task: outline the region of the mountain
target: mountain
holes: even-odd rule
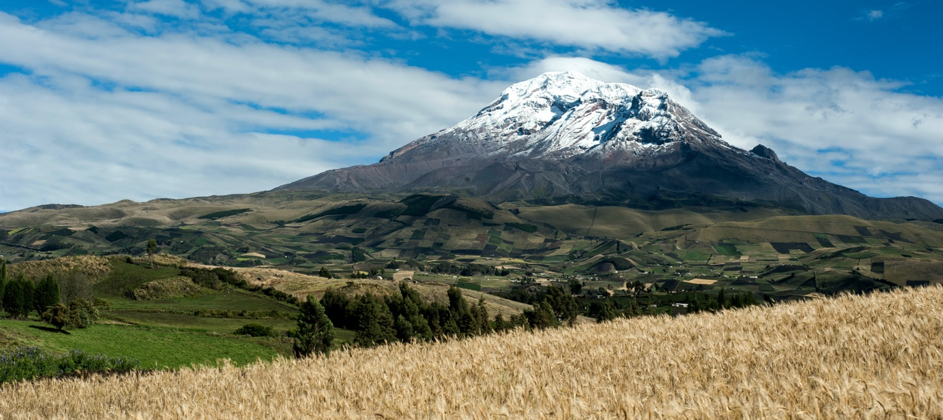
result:
[[[662,91],[615,83],[604,83],[573,72],[549,73],[508,87],[501,96],[472,117],[439,132],[422,137],[390,153],[376,164],[332,170],[279,187],[275,190],[316,190],[329,192],[412,191],[462,194],[497,201],[523,200],[544,203],[576,202],[620,205],[651,209],[691,206],[770,206],[806,214],[843,214],[870,219],[910,219],[931,220],[943,218],[943,209],[926,200],[912,197],[874,198],[807,174],[780,161],[774,151],[760,144],[748,152],[728,144],[716,132]]]

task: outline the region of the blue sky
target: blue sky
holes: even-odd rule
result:
[[[550,71],[578,71],[601,80],[663,89],[738,147],[751,148],[760,142],[774,149],[784,161],[807,172],[875,196],[913,195],[943,203],[943,6],[939,0],[754,2],[555,0],[377,0],[338,2],[326,0],[179,0],[122,1],[4,0],[0,9],[0,210],[9,211],[47,203],[101,204],[126,199],[178,198],[261,191],[333,168],[372,162],[411,140],[457,123],[493,101],[507,85]]]

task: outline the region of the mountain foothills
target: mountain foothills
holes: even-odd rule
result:
[[[774,207],[804,214],[843,214],[868,219],[909,219],[932,220],[943,218],[943,209],[926,200],[913,197],[877,199],[808,175],[780,161],[774,151],[759,144],[749,152],[727,144],[720,135],[662,91],[593,80],[576,72],[546,74],[507,88],[499,98],[472,117],[451,127],[414,141],[388,155],[377,164],[333,170],[282,186],[277,190],[312,190],[336,192],[363,192],[384,191],[450,193],[499,201],[524,200],[539,203],[586,203],[627,206],[644,210],[696,206]]]

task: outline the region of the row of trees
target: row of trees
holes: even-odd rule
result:
[[[415,289],[410,288],[407,283],[400,283],[399,294],[382,297],[369,293],[353,297],[349,297],[334,289],[329,289],[322,298],[320,302],[327,316],[336,326],[356,331],[355,343],[362,346],[368,346],[397,341],[424,341],[451,336],[459,337],[476,335],[493,330],[495,326],[488,321],[488,313],[482,299],[474,306],[470,306],[456,287],[448,290],[449,306],[435,302],[426,303]]]
[[[67,327],[72,328],[85,328],[97,319],[98,313],[90,301],[77,298],[70,301],[66,304],[61,302],[61,292],[59,283],[52,275],[48,275],[37,282],[25,278],[22,274],[18,274],[13,280],[7,281],[7,272],[6,261],[0,259],[0,309],[5,310],[11,319],[26,318],[31,311],[38,311],[40,319],[55,326],[60,330]]]
[[[435,302],[427,303],[418,292],[406,283],[401,283],[397,294],[382,297],[369,293],[353,297],[348,296],[334,289],[329,289],[319,302],[315,302],[331,325],[355,331],[355,344],[362,346],[371,346],[398,341],[406,342],[468,337],[517,328],[536,329],[558,326],[564,322],[572,324],[578,315],[578,304],[572,296],[561,289],[551,286],[533,308],[506,320],[500,313],[491,320],[484,299],[479,299],[476,304],[469,304],[459,288],[451,287],[447,292],[448,306]],[[299,320],[299,332],[304,328]],[[302,319],[306,316],[303,306]],[[320,315],[309,315],[315,319]]]

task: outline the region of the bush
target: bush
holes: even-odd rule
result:
[[[73,350],[68,353],[60,355],[51,354],[36,347],[23,347],[16,350],[0,354],[0,383],[28,380],[43,377],[58,377],[79,372],[119,372],[128,371],[140,368],[140,361],[131,359],[116,357],[110,358],[100,354],[91,355],[80,350]]]
[[[254,337],[274,337],[278,335],[273,328],[259,324],[252,323],[250,324],[246,324],[233,332],[237,335],[246,335]]]
[[[39,316],[41,320],[54,326],[61,331],[64,328],[86,328],[98,319],[98,310],[91,302],[83,299],[75,299],[66,304],[59,303],[51,306]]]

